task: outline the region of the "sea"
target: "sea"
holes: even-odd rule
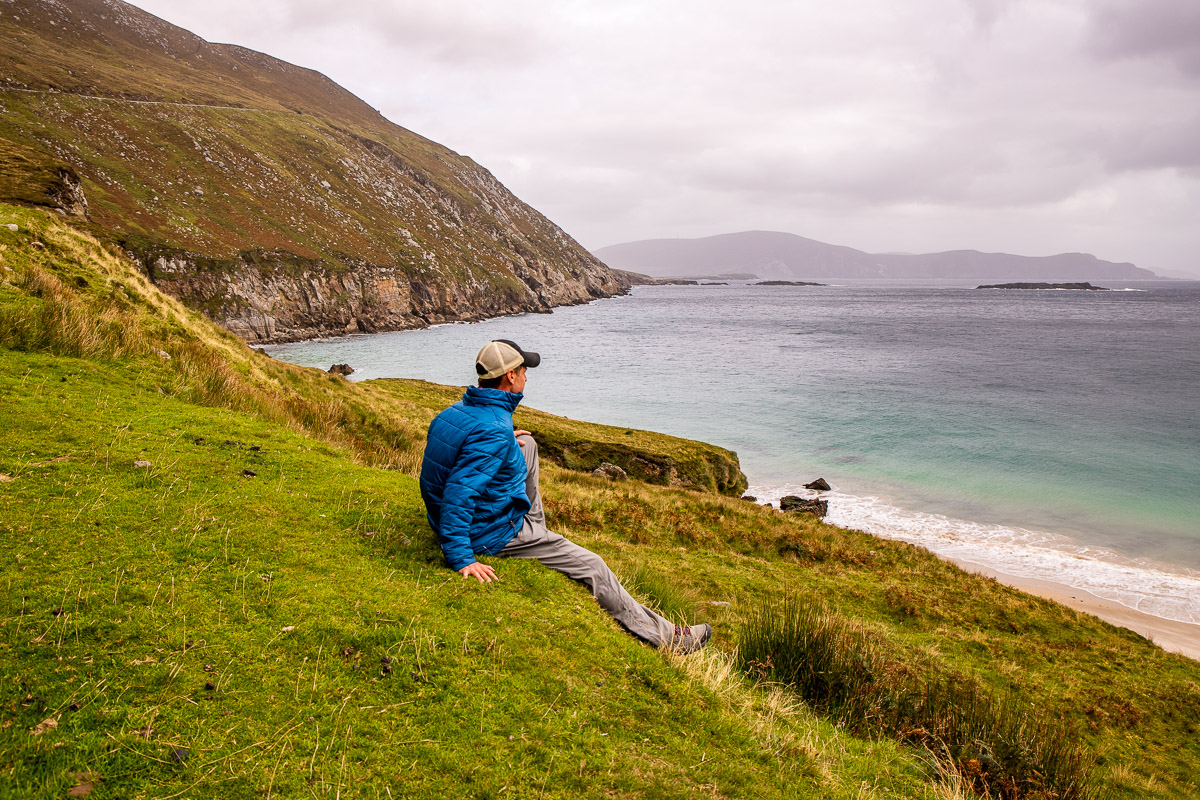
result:
[[[1158,617],[1200,624],[1200,281],[1107,282],[1108,291],[980,289],[962,282],[912,281],[840,282],[830,286],[758,286],[741,280],[718,285],[636,287],[626,296],[531,314],[419,330],[310,341],[266,348],[277,359],[322,368],[345,362],[354,368],[353,380],[400,377],[464,386],[474,381],[473,356],[486,341],[505,337],[541,354],[542,365],[530,372],[524,403],[555,414],[707,441],[735,451],[759,502],[776,502],[784,495],[814,496],[802,485],[821,477],[830,482],[828,522],[920,545],[942,556],[1021,578],[1054,581]]]

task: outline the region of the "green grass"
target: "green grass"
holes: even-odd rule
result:
[[[43,213],[0,206],[0,224],[13,220],[21,230],[0,233],[0,797],[62,796],[94,774],[96,797],[913,797],[968,797],[977,775],[940,757],[938,746],[863,725],[738,665],[738,631],[783,590],[804,596],[851,621],[893,661],[960,678],[985,696],[1017,699],[1031,718],[1075,730],[1101,784],[1114,798],[1195,797],[1200,766],[1200,664],[1163,651],[1132,633],[960,570],[917,548],[789,516],[731,497],[631,480],[615,483],[547,462],[542,494],[551,526],[602,554],[644,599],[676,618],[713,623],[714,643],[704,655],[671,658],[636,643],[597,608],[582,588],[534,564],[492,560],[503,581],[484,587],[447,571],[425,521],[414,479],[427,419],[459,391],[417,382],[352,383],[259,355],[156,291],[127,263]],[[548,420],[581,442],[621,440],[625,432]],[[637,431],[629,437],[665,456],[708,451]]]
[[[1061,721],[1036,711],[1013,692],[997,696],[964,676],[947,672],[938,665],[899,655],[884,637],[873,635],[854,622],[790,594],[778,602],[768,603],[744,618],[738,638],[738,659],[744,670],[765,680],[784,682],[816,709],[833,716],[862,735],[888,734],[926,748],[950,764],[980,793],[1003,798],[1057,798],[1081,800],[1103,796],[1093,779],[1094,757],[1075,730]]]
[[[62,357],[7,353],[0,402],[24,422],[8,435],[0,468],[9,478],[0,501],[6,568],[0,611],[0,707],[8,726],[0,735],[0,795],[65,794],[75,773],[96,773],[111,796],[162,796],[178,792],[235,797],[251,794],[342,796],[495,796],[505,785],[519,796],[573,797],[601,791],[618,796],[686,796],[716,785],[735,795],[751,791],[845,794],[838,781],[805,780],[820,772],[808,757],[773,764],[745,722],[727,711],[709,689],[687,681],[671,663],[618,630],[579,587],[536,565],[504,561],[498,587],[464,581],[444,567],[423,516],[412,477],[355,465],[345,452],[246,415],[184,403],[141,385],[135,369]],[[884,784],[920,786],[923,768],[882,747],[840,744],[897,760]],[[49,718],[58,726],[37,736],[29,732]]]

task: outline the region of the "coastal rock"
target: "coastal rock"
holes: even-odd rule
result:
[[[828,500],[802,498],[798,496],[786,496],[780,499],[780,510],[787,513],[811,513],[823,518],[827,514],[828,506]]]
[[[1056,283],[1024,282],[983,285],[975,287],[979,289],[1014,289],[1045,290],[1074,290],[1097,291],[1110,291],[1105,287],[1094,286],[1088,282]]]
[[[343,376],[348,376],[354,373],[355,370],[348,364],[333,364],[327,371],[328,373]]]
[[[745,501],[754,503],[758,503],[758,498],[748,494],[744,494],[746,495],[742,495],[740,499]]]
[[[811,483],[805,484],[805,488],[808,489],[818,491],[830,491],[831,488],[827,481],[823,478],[819,478]]]
[[[592,474],[597,477],[606,478],[613,481],[620,481],[625,480],[628,476],[625,470],[619,466],[606,462],[602,462],[598,467],[593,470]]]

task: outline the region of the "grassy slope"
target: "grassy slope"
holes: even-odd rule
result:
[[[500,561],[497,587],[462,582],[446,570],[423,519],[412,473],[425,422],[453,391],[407,381],[354,384],[262,358],[155,292],[127,266],[43,214],[3,207],[0,222],[18,222],[20,233],[0,230],[0,427],[0,513],[4,591],[0,598],[0,796],[61,795],[90,772],[100,776],[96,796],[475,796],[616,796],[955,796],[920,755],[890,743],[858,741],[728,669],[738,620],[785,589],[824,599],[882,636],[914,662],[930,661],[994,687],[1015,690],[1036,712],[1074,720],[1101,758],[1099,774],[1117,797],[1194,797],[1200,762],[1200,665],[1162,651],[1131,633],[966,573],[912,547],[777,514],[735,499],[630,481],[617,484],[547,465],[542,480],[551,525],[597,550],[667,612],[711,619],[717,631],[712,655],[671,660],[630,640],[574,585],[537,566]],[[586,442],[589,428],[555,418],[558,432]],[[33,734],[49,718],[58,726]]]

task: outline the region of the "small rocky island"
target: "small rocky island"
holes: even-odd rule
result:
[[[1109,291],[1109,288],[1095,286],[1088,282],[1056,283],[1020,282],[1018,283],[1009,283],[977,286],[976,289],[1017,289],[1050,290],[1077,290],[1100,291]]]
[[[761,281],[751,284],[757,286],[825,286],[827,285],[815,282],[799,281],[775,280],[768,280],[766,281]]]

